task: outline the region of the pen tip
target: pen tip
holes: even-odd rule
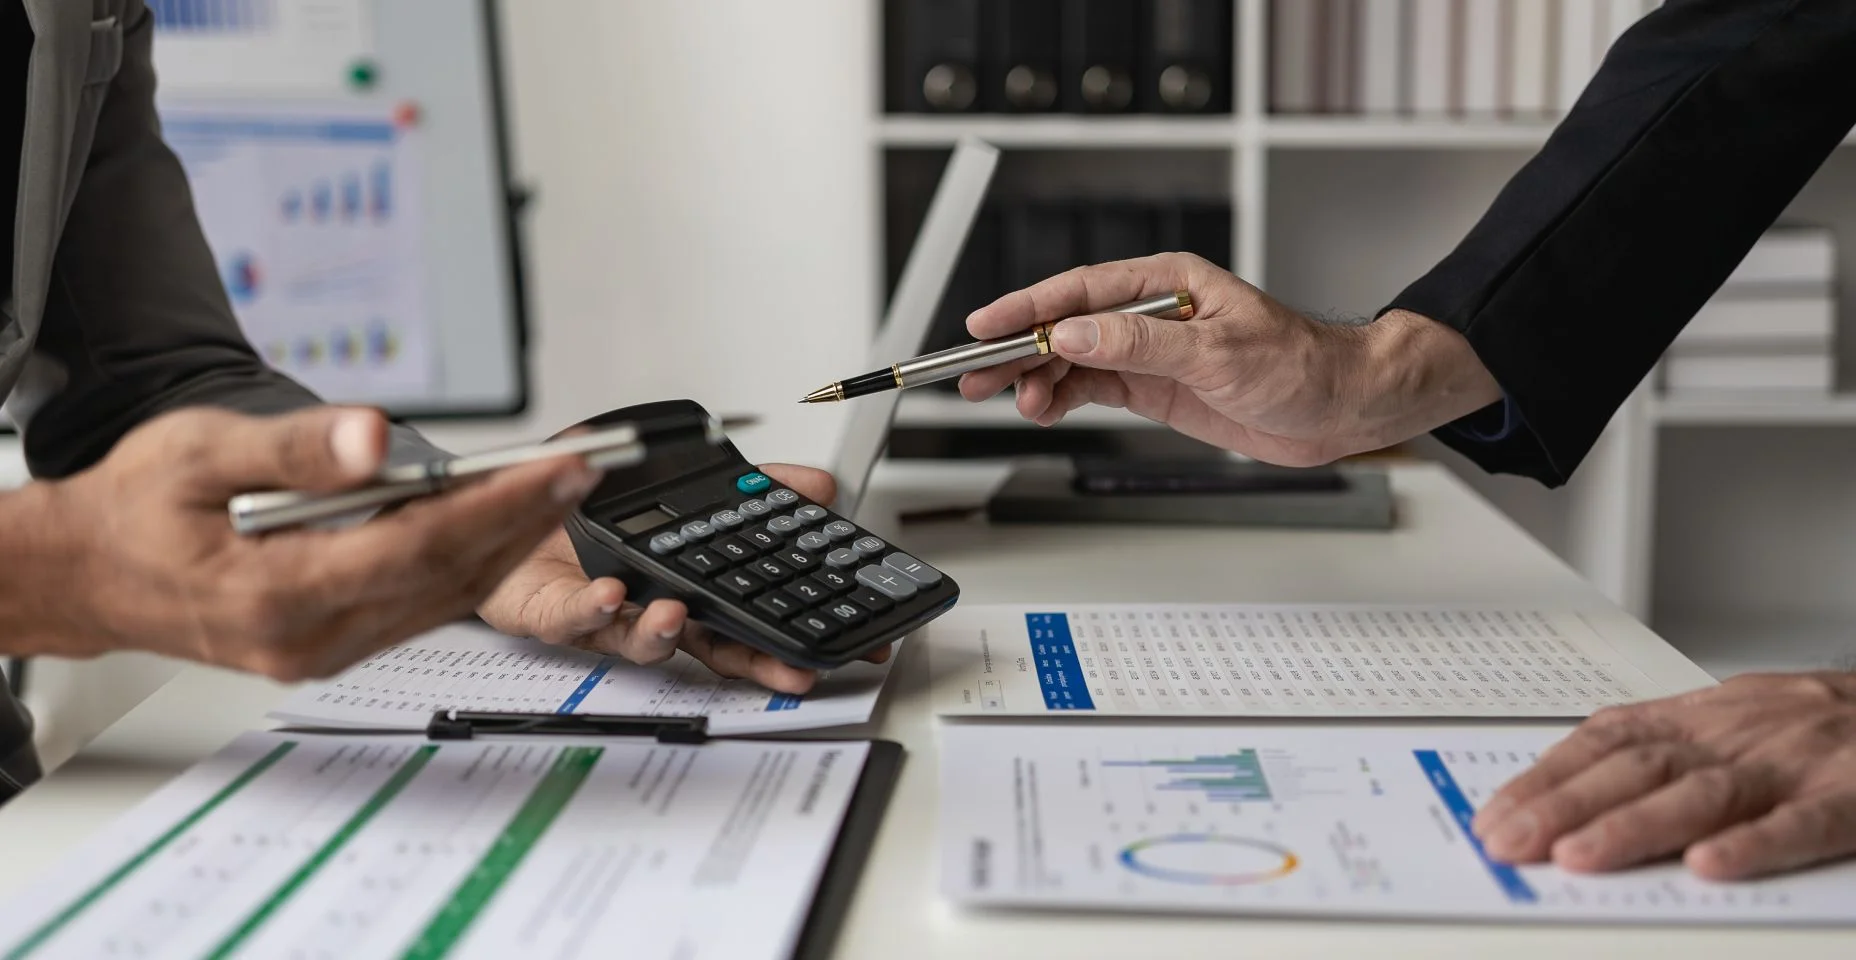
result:
[[[808,404],[815,403],[829,402],[841,399],[840,388],[836,383],[815,390],[803,397],[800,402]]]

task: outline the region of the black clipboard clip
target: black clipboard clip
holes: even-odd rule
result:
[[[649,737],[666,744],[702,744],[709,740],[706,716],[664,717],[615,715],[490,712],[451,709],[435,711],[426,727],[426,737],[433,740],[468,740],[479,734],[548,734],[563,735]]]

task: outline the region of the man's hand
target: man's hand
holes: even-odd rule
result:
[[[1472,825],[1491,857],[1518,862],[1548,860],[1573,871],[1606,871],[1682,853],[1689,870],[1711,880],[1741,879],[1796,868],[1856,853],[1856,673],[1740,676],[1703,691],[1597,713],[1492,798]]]
[[[589,582],[564,531],[556,530],[478,609],[484,620],[503,632],[617,656],[639,664],[659,663],[682,648],[723,678],[747,678],[776,691],[798,694],[808,691],[817,679],[815,672],[793,667],[770,655],[717,636],[687,619],[687,610],[681,602],[660,599],[645,607],[627,603],[624,584],[608,576]],[[774,463],[761,468],[763,472],[815,502],[830,503],[836,493],[833,478],[823,471]],[[866,658],[881,663],[891,655],[887,646]]]
[[[1125,408],[1195,438],[1272,463],[1306,467],[1399,442],[1473,412],[1500,398],[1500,389],[1458,332],[1426,318],[1396,311],[1366,326],[1329,325],[1305,317],[1201,257],[1177,253],[1077,268],[1001,298],[968,317],[969,333],[984,340],[1017,333],[1036,324],[1060,320],[1051,338],[1055,354],[967,374],[960,383],[967,400],[987,399],[1017,381],[1020,414],[1047,427],[1086,403]],[[1185,322],[1128,314],[1092,315],[1092,311],[1181,289],[1191,292],[1197,311]]]
[[[294,530],[247,538],[232,531],[225,504],[232,495],[262,489],[338,490],[359,484],[377,470],[385,457],[388,425],[376,411],[325,407],[274,417],[250,417],[214,409],[190,409],[155,418],[132,432],[97,466],[63,481],[33,484],[8,499],[9,512],[17,504],[24,563],[8,570],[0,591],[32,591],[0,598],[16,643],[23,651],[82,656],[133,647],[293,680],[329,675],[389,645],[467,614],[596,485],[599,475],[578,458],[561,458],[514,468],[447,494],[415,502],[344,530]]]

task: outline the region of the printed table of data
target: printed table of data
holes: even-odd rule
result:
[[[445,709],[522,713],[708,716],[712,733],[748,733],[859,723],[869,718],[889,667],[859,662],[834,672],[806,697],[775,693],[746,680],[724,680],[684,653],[656,666],[639,666],[619,659],[508,637],[477,627],[453,625],[385,650],[329,680],[304,687],[270,715],[277,720],[304,725],[422,729],[435,711]]]
[[[1665,691],[1619,655],[1576,614],[1513,610],[1249,605],[1081,606],[1059,609],[1010,606],[961,607],[929,626],[926,637],[937,672],[957,679],[937,687],[937,710],[943,714],[1042,714],[1060,712],[1147,715],[1264,716],[1583,716],[1600,707],[1663,695]]]

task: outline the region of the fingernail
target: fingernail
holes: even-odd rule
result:
[[[1511,811],[1514,805],[1512,801],[1506,798],[1499,798],[1486,805],[1473,819],[1471,829],[1478,838],[1485,838],[1489,830]]]
[[[1531,813],[1523,813],[1506,823],[1484,842],[1489,852],[1519,853],[1533,837],[1537,828],[1536,817]]]
[[[583,467],[573,472],[563,475],[555,480],[551,491],[556,502],[564,505],[577,503],[584,499],[601,480],[601,472],[589,468]]]
[[[1597,844],[1595,839],[1585,834],[1581,833],[1560,839],[1554,845],[1553,853],[1555,861],[1567,857],[1580,860],[1589,860],[1597,851]]]
[[[1097,322],[1090,318],[1075,318],[1065,320],[1057,324],[1051,334],[1051,341],[1060,350],[1067,353],[1088,353],[1098,345],[1100,333]]]
[[[657,638],[661,641],[668,642],[674,642],[680,640],[680,631],[676,630],[670,630],[666,631],[662,631],[657,634]]]
[[[331,453],[344,474],[359,477],[371,473],[378,467],[379,455],[374,439],[374,433],[370,415],[360,411],[352,411],[339,416],[331,431],[330,438]]]
[[[603,604],[598,608],[600,613],[609,615],[617,612],[620,607],[620,603],[616,603]]]

